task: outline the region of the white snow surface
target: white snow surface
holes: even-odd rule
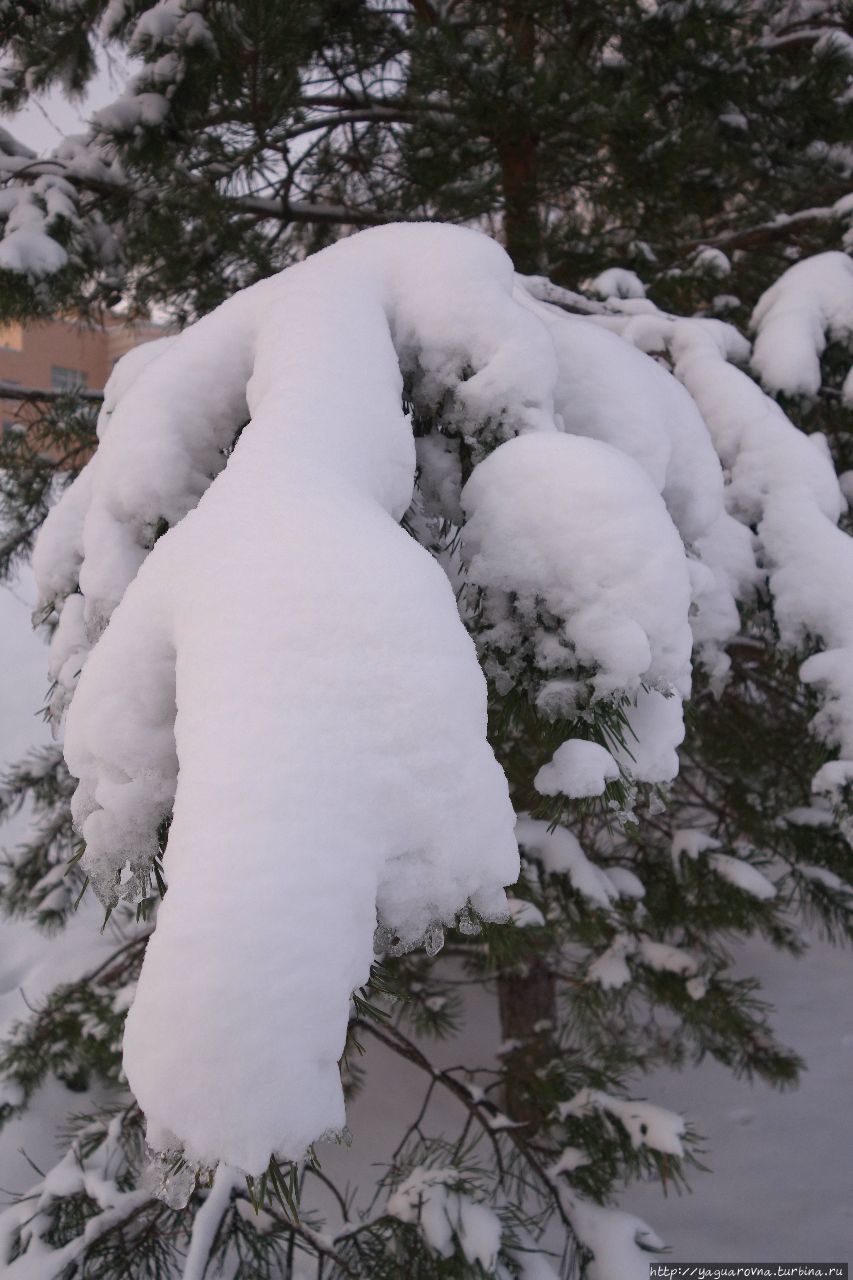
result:
[[[568,1101],[559,1105],[560,1120],[583,1116],[599,1110],[617,1119],[627,1131],[633,1146],[637,1149],[646,1146],[659,1152],[681,1158],[685,1154],[682,1140],[686,1129],[684,1118],[679,1114],[645,1101],[619,1098],[600,1090],[585,1088]]]
[[[693,861],[697,861],[700,856],[710,850],[715,850],[721,847],[720,842],[709,833],[700,829],[677,828],[672,831],[671,846],[671,859],[676,877],[680,876],[681,858],[686,857]]]
[[[522,277],[516,293],[549,328],[559,364],[554,400],[567,433],[599,439],[635,459],[661,494],[675,523],[687,544],[706,533],[723,512],[723,474],[706,425],[687,391],[658,363],[614,333],[578,316],[568,315],[555,306],[535,300],[524,290]]]
[[[0,246],[0,268],[25,274],[35,279],[52,274],[64,267],[68,261],[68,254],[59,242],[49,234],[59,220],[76,221],[73,187],[60,176],[42,175],[30,186],[7,186],[0,194],[0,214],[6,215]]]
[[[756,335],[752,357],[752,367],[770,392],[815,397],[820,390],[822,378],[820,361],[828,340],[853,346],[853,260],[844,252],[832,251],[806,258],[790,267],[760,298],[753,313],[752,322]],[[848,377],[845,387],[845,401],[853,405],[853,377]]]
[[[774,898],[777,892],[775,885],[755,867],[745,860],[721,853],[711,853],[708,858],[709,864],[719,876],[743,891],[761,900],[768,900]]]
[[[516,827],[518,841],[523,850],[540,861],[547,874],[566,874],[575,890],[595,906],[607,910],[616,899],[625,892],[616,886],[607,873],[588,858],[575,835],[564,827],[558,826],[551,830],[546,822],[520,814]]]
[[[393,228],[351,239],[234,299],[166,346],[141,368],[115,405],[90,474],[89,502],[59,569],[52,557],[45,593],[78,563],[85,626],[91,638],[111,619],[85,666],[67,718],[66,757],[79,782],[73,812],[87,842],[86,867],[104,899],[116,896],[118,874],[130,863],[130,890],[157,850],[157,827],[174,806],[165,868],[169,886],[125,1030],[125,1068],[158,1150],[182,1145],[192,1160],[261,1172],[271,1153],[298,1158],[310,1142],[345,1123],[337,1063],[343,1048],[351,990],[367,980],[376,920],[405,945],[416,944],[435,920],[450,922],[469,900],[487,917],[506,912],[502,886],[517,878],[517,853],[506,784],[486,742],[485,685],[442,569],[396,523],[411,501],[415,459],[411,431],[402,412],[400,362],[414,348],[434,379],[452,386],[466,363],[477,370],[458,390],[474,422],[498,410],[516,430],[552,430],[554,358],[545,327],[512,301],[512,265],[495,243],[473,233],[433,226]],[[152,528],[162,516],[174,527],[145,555]],[[224,469],[222,451],[248,415],[252,418]],[[187,1059],[212,1064],[203,1082],[181,1069]],[[84,480],[45,528],[65,520]]]
[[[637,944],[637,951],[640,958],[645,965],[659,972],[669,972],[686,977],[696,976],[699,967],[696,958],[681,948],[642,937]]]
[[[536,905],[526,900],[509,897],[507,903],[510,918],[513,924],[518,928],[541,927],[545,925],[545,917]]]
[[[757,578],[750,523],[759,523],[760,552],[778,575],[793,561],[770,517],[793,488],[832,533],[842,502],[831,465],[727,358],[744,358],[744,342],[727,325],[672,321],[638,298],[631,315],[603,317],[622,338],[520,296],[509,259],[492,240],[463,229],[416,223],[365,231],[238,295],[179,336],[119,364],[107,390],[97,456],[48,517],[34,560],[42,598],[61,613],[50,669],[58,681],[57,716],[70,696],[65,756],[79,782],[73,812],[87,843],[85,866],[104,901],[141,892],[165,817],[174,813],[164,867],[169,886],[127,1023],[124,1069],[148,1119],[152,1146],[259,1174],[271,1154],[299,1159],[308,1144],[345,1121],[338,1070],[351,992],[367,979],[377,921],[388,945],[411,946],[471,904],[490,919],[506,913],[504,889],[519,868],[506,783],[486,741],[485,685],[444,571],[397,523],[412,502],[416,459],[400,369],[417,369],[430,396],[451,395],[458,434],[498,443],[459,492],[455,449],[422,444],[417,460],[432,485],[423,503],[462,528],[467,579],[483,591],[487,620],[510,650],[543,606],[557,630],[537,633],[539,665],[588,670],[597,697],[626,698],[635,739],[616,761],[638,781],[665,782],[675,775],[694,644],[720,681],[726,676],[722,646],[737,630],[736,600],[749,598]],[[581,366],[594,358],[626,373],[659,415],[631,416],[624,395],[587,427],[572,406]],[[820,657],[835,740],[846,741],[848,674]],[[606,907],[618,889],[573,849],[575,887]],[[780,625],[791,636],[819,628],[779,577]],[[640,961],[695,977],[693,959],[657,943]],[[652,351],[668,348],[688,393],[629,342]],[[828,605],[841,651],[853,643],[846,607]],[[202,1080],[183,1071],[185,1060],[211,1063]]]
[[[595,322],[614,330],[646,352],[667,352],[677,378],[685,385],[704,418],[726,473],[726,511],[743,525],[757,527],[756,554],[766,573],[776,619],[784,645],[822,647],[801,666],[801,678],[817,686],[823,703],[814,723],[815,731],[842,756],[823,768],[815,781],[817,791],[835,800],[853,770],[853,543],[836,523],[847,507],[823,439],[799,432],[779,407],[758,385],[732,362],[747,360],[750,346],[733,327],[717,320],[678,320],[645,303],[643,312],[593,317]],[[725,535],[711,553],[724,561],[730,584],[742,600],[756,578],[744,557],[749,541],[738,544]]]
[[[761,900],[769,900],[777,895],[776,885],[748,860],[717,851],[721,848],[720,841],[701,829],[691,829],[679,828],[672,833],[671,856],[676,878],[680,875],[682,858],[686,857],[695,862],[702,856],[706,856],[708,864],[716,874],[738,888]],[[783,819],[789,822],[793,820],[790,812]],[[817,810],[799,811],[794,813],[817,813]],[[824,825],[827,817],[832,821],[832,815],[822,815]]]
[[[103,901],[143,892],[162,821],[173,811],[165,868],[169,887],[125,1029],[125,1068],[158,1150],[182,1147],[192,1160],[261,1172],[272,1150],[291,1158],[344,1119],[338,1072],[351,991],[367,979],[376,919],[396,946],[409,946],[471,903],[489,918],[506,911],[502,887],[517,877],[517,856],[506,784],[485,740],[485,685],[443,571],[396,523],[411,503],[417,458],[402,401],[401,367],[417,367],[431,395],[450,393],[467,432],[487,423],[506,441],[475,469],[461,499],[469,517],[464,536],[473,581],[531,603],[543,596],[565,629],[560,655],[590,665],[599,695],[627,693],[639,699],[636,777],[670,777],[690,675],[690,579],[684,547],[658,489],[668,487],[683,517],[672,429],[664,429],[665,467],[654,483],[641,464],[609,443],[565,434],[554,402],[566,353],[555,346],[554,324],[513,298],[514,274],[504,251],[477,233],[434,225],[401,225],[356,236],[235,297],[186,332],[119,363],[106,392],[97,456],[48,517],[34,557],[42,597],[62,613],[51,661],[58,715],[71,694],[65,757],[79,782],[73,813],[87,844],[85,867]],[[702,528],[719,518],[720,471],[693,416],[693,450],[704,450],[709,492]],[[203,1083],[180,1070],[186,1058],[217,1063]],[[678,387],[643,364],[662,404]],[[626,361],[639,367],[630,346],[599,334]],[[316,931],[335,940],[317,958]]]
[[[495,1270],[502,1232],[501,1223],[494,1211],[461,1190],[453,1189],[460,1179],[458,1171],[452,1168],[420,1167],[414,1170],[388,1199],[386,1209],[389,1214],[403,1222],[417,1224],[427,1246],[442,1257],[452,1256],[457,1242],[469,1264],[479,1263],[487,1275]]]
[[[690,266],[691,271],[695,274],[705,273],[721,279],[730,274],[732,269],[731,261],[723,251],[714,246],[703,245],[698,247],[693,254]]]
[[[589,289],[603,298],[645,298],[645,287],[637,274],[633,271],[625,268],[613,267],[606,269],[589,282]]]
[[[541,795],[552,796],[561,794],[573,798],[599,796],[604,793],[607,783],[619,778],[619,767],[608,750],[595,742],[574,738],[562,743],[550,761],[539,769],[534,780],[534,787]]]
[[[594,669],[592,683],[599,696],[640,689],[642,683],[658,684],[685,697],[689,692],[692,639],[688,621],[690,584],[684,547],[660,496],[641,467],[614,447],[592,439],[563,435],[534,434],[516,438],[500,446],[476,467],[461,496],[467,519],[462,542],[470,580],[491,592],[512,594],[520,618],[533,618],[540,601],[562,624],[562,635],[580,662]]]
[[[632,973],[627,961],[628,956],[634,954],[635,948],[634,940],[625,934],[617,934],[608,948],[589,965],[587,971],[587,980],[596,983],[606,990],[620,989],[632,980]]]
[[[630,1214],[596,1205],[573,1197],[569,1209],[572,1225],[578,1237],[593,1256],[588,1269],[589,1280],[648,1280],[650,1262],[655,1261],[654,1251],[664,1248],[664,1243],[646,1222]]]
[[[721,684],[730,664],[723,646],[739,631],[738,600],[749,600],[758,577],[750,531],[725,512],[723,473],[706,424],[689,393],[663,366],[617,334],[587,319],[571,315],[539,299],[536,280],[519,276],[515,294],[549,326],[559,364],[554,403],[567,433],[595,438],[616,447],[639,463],[662,496],[690,554],[689,566],[694,608],[690,619],[696,653]]]
[[[677,775],[679,765],[677,751],[685,736],[682,705],[682,699],[676,694],[666,695],[657,689],[640,689],[633,706],[625,709],[629,727],[624,746],[615,745],[613,755],[624,772],[639,780],[654,783],[667,783]]]
[[[853,1028],[849,1012],[850,953],[815,939],[806,962],[782,954],[754,939],[739,947],[741,973],[760,975],[778,1012],[774,1020],[783,1038],[807,1057],[810,1066],[798,1091],[779,1093],[760,1083],[751,1086],[709,1059],[693,1071],[664,1071],[643,1083],[643,1090],[688,1113],[708,1142],[711,1173],[692,1176],[694,1195],[663,1195],[658,1183],[631,1187],[625,1205],[654,1222],[671,1248],[670,1258],[714,1258],[721,1262],[812,1261],[819,1256],[849,1261],[853,1216],[848,1190],[853,1114],[848,1104]],[[25,999],[35,1003],[55,985],[95,966],[113,945],[109,938],[98,938],[96,922],[84,915],[85,903],[65,932],[49,940],[24,924],[0,920],[4,1020],[27,1014]],[[355,1138],[352,1148],[331,1148],[323,1164],[355,1184],[372,1182],[376,1162],[386,1158],[387,1135],[407,1123],[420,1078],[394,1055],[370,1048],[367,1086],[350,1119]],[[11,764],[31,745],[40,722],[32,715],[44,696],[44,650],[28,628],[32,599],[28,585],[0,591],[0,632],[5,677],[2,684],[3,761]],[[81,1102],[56,1081],[36,1099],[24,1120],[7,1123],[0,1138],[0,1185],[24,1191],[34,1176],[19,1148],[44,1167],[56,1160],[55,1130]],[[467,1012],[466,1029],[468,1056],[479,1057],[483,1043],[500,1039],[491,1001],[483,1000]],[[635,1244],[626,1222],[601,1219],[605,1252],[616,1234]],[[555,1276],[541,1255],[520,1255],[533,1274]],[[585,1217],[576,1204],[575,1222],[595,1242],[595,1213]],[[466,1055],[455,1040],[444,1046],[443,1065],[451,1066]],[[792,820],[832,820],[826,810],[802,810],[787,816]],[[637,1251],[634,1276],[646,1280],[650,1255]],[[609,1279],[632,1276],[617,1253]],[[36,1280],[47,1261],[41,1256],[27,1274]],[[8,848],[18,836],[6,827],[3,844]],[[453,1116],[435,1121],[438,1131],[453,1125]]]

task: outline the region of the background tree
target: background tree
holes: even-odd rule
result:
[[[164,304],[191,315],[348,230],[402,217],[436,217],[499,229],[517,268],[573,285],[608,261],[638,269],[682,305],[695,269],[686,271],[700,245],[741,252],[737,275],[752,283],[742,303],[747,307],[788,260],[788,247],[809,251],[834,245],[846,214],[838,201],[850,192],[846,116],[851,32],[850,5],[833,0],[821,4],[635,3],[382,4],[302,2],[295,4],[91,4],[81,11],[48,4],[8,5],[4,11],[4,106],[14,110],[34,90],[54,83],[83,94],[102,45],[131,59],[127,88],[117,102],[98,113],[89,137],[65,143],[49,161],[37,159],[6,137],[3,167],[8,176],[6,265],[16,265],[10,239],[21,218],[31,232],[41,210],[57,243],[44,265],[69,259],[52,288],[103,302],[118,293],[137,305]],[[26,210],[12,216],[18,188]],[[192,260],[191,278],[175,265]]]
[[[18,7],[9,15],[5,102],[56,80],[82,90],[92,71],[95,28],[141,61],[123,98],[101,114],[89,139],[64,143],[52,160],[36,159],[7,137],[3,300],[8,316],[39,315],[61,305],[156,304],[188,319],[250,282],[353,229],[399,217],[439,217],[500,230],[519,271],[550,274],[559,286],[595,276],[586,296],[533,281],[532,294],[616,328],[676,367],[708,421],[714,412],[688,378],[681,330],[643,301],[637,275],[601,272],[615,263],[640,273],[660,306],[745,320],[759,293],[796,257],[834,246],[844,227],[848,168],[842,143],[850,15],[841,5],[807,16],[791,6],[502,6],[436,5],[142,6],[86,13]],[[352,1032],[381,1041],[465,1105],[472,1119],[452,1141],[414,1127],[388,1167],[397,1208],[333,1243],[293,1216],[292,1189],[276,1165],[268,1175],[280,1198],[259,1232],[233,1182],[195,1191],[193,1205],[220,1205],[215,1250],[240,1254],[247,1273],[289,1274],[297,1244],[345,1274],[395,1274],[400,1248],[428,1274],[477,1273],[460,1230],[446,1257],[414,1225],[431,1197],[460,1222],[465,1197],[496,1203],[535,1186],[517,1219],[503,1208],[504,1267],[519,1271],[544,1214],[565,1210],[547,1177],[568,1144],[593,1158],[560,1174],[587,1203],[587,1222],[567,1237],[594,1240],[593,1203],[643,1168],[676,1177],[683,1134],[643,1144],[620,1109],[630,1075],[661,1061],[684,1062],[710,1052],[730,1065],[784,1083],[797,1070],[794,1057],[774,1043],[752,986],[727,976],[726,936],[759,930],[784,947],[802,946],[786,908],[814,911],[832,933],[849,930],[848,849],[824,801],[815,810],[809,787],[828,750],[807,728],[820,704],[797,675],[800,658],[828,636],[812,621],[793,642],[767,582],[742,593],[742,636],[728,645],[728,678],[709,650],[695,677],[696,716],[665,811],[652,783],[638,789],[629,765],[596,802],[541,795],[532,782],[566,738],[631,749],[624,704],[582,696],[567,714],[540,701],[549,674],[533,649],[507,656],[486,634],[482,585],[468,582],[461,607],[491,677],[492,743],[509,777],[517,810],[535,813],[527,832],[528,871],[514,892],[529,928],[454,935],[448,951],[479,988],[498,990],[508,1050],[486,1093],[525,1127],[504,1130],[454,1075],[434,1072],[422,1041],[369,1013],[388,987],[407,996],[401,1013],[419,1035],[453,1030],[459,970],[416,953],[388,961],[373,996],[357,1002]],[[90,980],[59,992],[9,1046],[4,1065],[22,1106],[50,1069],[82,1084],[108,1081],[118,1100],[83,1121],[72,1151],[103,1171],[119,1162],[123,1212],[105,1220],[87,1188],[44,1201],[50,1242],[86,1259],[87,1274],[169,1274],[193,1228],[137,1190],[142,1118],[120,1086],[118,1047],[126,989],[137,973],[146,935],[128,934],[126,921],[112,956]],[[8,870],[4,903],[58,926],[84,881],[62,875],[73,849],[67,777],[55,752],[9,777],[7,804],[29,793],[42,820],[32,843]],[[844,259],[821,259],[831,284],[786,290],[813,322],[786,384],[770,384],[827,433],[845,467],[841,352],[830,342],[817,388],[796,376],[824,340],[844,337]],[[472,445],[454,425],[453,403],[435,397],[414,368],[404,369],[419,447],[421,489],[406,526],[456,572],[458,520],[430,503],[430,451],[436,439],[454,439],[463,482],[500,438]],[[24,552],[50,497],[50,467],[31,436],[4,441],[9,551]],[[645,888],[643,925],[634,898],[594,897],[572,844],[557,853],[537,822],[579,837],[581,850],[609,872],[630,872]],[[62,408],[48,430],[85,443],[87,427]],[[417,1174],[423,1165],[454,1168],[458,1183]],[[136,912],[144,922],[158,897],[155,880]],[[663,1033],[648,1013],[651,1007],[676,1016]],[[745,526],[759,529],[762,510],[737,511]],[[500,1177],[483,1143],[502,1149]],[[546,610],[536,626],[555,628]]]

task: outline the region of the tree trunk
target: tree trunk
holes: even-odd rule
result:
[[[505,128],[499,128],[496,138],[504,205],[503,229],[505,246],[519,272],[530,274],[542,270],[541,222],[538,199],[538,139],[525,106],[535,68],[536,28],[531,0],[507,0],[504,12],[504,30],[517,67],[521,101],[504,110]]]
[[[505,246],[517,270],[525,274],[535,274],[543,269],[542,256],[541,227],[538,205],[537,174],[537,150],[535,138],[529,132],[499,141],[498,145],[504,203],[503,228]]]
[[[537,957],[531,959],[521,972],[507,972],[499,975],[498,984],[499,1010],[504,1041],[515,1045],[504,1056],[505,1076],[504,1107],[509,1117],[516,1121],[533,1124],[541,1123],[545,1118],[533,1095],[538,1070],[554,1056],[553,1031],[556,1018],[556,980],[545,959]]]
[[[504,1107],[513,1120],[537,1125],[545,1118],[535,1099],[537,1071],[550,1060],[554,1052],[553,1029],[556,1023],[556,979],[545,958],[533,953],[515,968],[498,975],[499,1008],[503,1039],[516,1045],[504,1056],[505,1078]],[[527,109],[515,104],[505,112],[494,136],[499,164],[503,199],[503,242],[519,273],[534,274],[544,269],[538,186],[538,139]],[[533,4],[528,0],[506,0],[504,11],[504,31],[516,63],[521,102],[529,101],[528,88],[535,70],[536,32]]]

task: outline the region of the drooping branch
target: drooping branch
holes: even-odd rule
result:
[[[291,201],[287,199],[221,195],[222,202],[235,214],[245,214],[262,219],[274,219],[284,223],[317,224],[362,227],[379,225],[399,218],[399,214],[371,209],[361,209],[339,204],[309,201]],[[65,180],[79,193],[86,193],[107,198],[118,198],[128,203],[135,200],[153,198],[154,192],[142,186],[131,183],[125,177],[106,170],[95,176],[57,158],[29,160],[22,164],[17,156],[12,164],[9,157],[0,156],[0,175],[4,172],[12,179],[36,180],[39,176]],[[197,186],[210,190],[206,184],[195,182]]]
[[[359,108],[377,111],[386,110],[393,112],[410,114],[423,112],[438,113],[449,115],[455,114],[455,108],[449,103],[433,97],[424,102],[419,102],[409,97],[378,97],[368,94],[347,91],[340,94],[319,94],[311,95],[299,100],[298,106],[303,109],[310,109],[328,107],[346,110]]]
[[[63,389],[26,387],[0,380],[0,400],[14,401],[25,403],[53,402],[68,398],[68,391]],[[103,391],[81,389],[75,392],[75,397],[88,402],[97,404],[103,402]]]
[[[468,1112],[492,1143],[498,1169],[504,1167],[499,1145],[499,1136],[505,1136],[528,1166],[535,1179],[550,1191],[554,1190],[554,1180],[523,1135],[525,1126],[511,1123],[497,1111],[493,1113],[486,1110],[471,1089],[447,1071],[438,1069],[423,1052],[419,1046],[396,1027],[388,1026],[379,1027],[376,1023],[360,1019],[357,1024],[359,1032],[363,1031],[428,1075],[455,1098]],[[568,1232],[573,1235],[572,1224],[559,1196],[555,1195],[555,1205]]]
[[[689,242],[683,246],[686,251],[705,245],[729,250],[754,248],[786,239],[792,232],[822,222],[831,222],[850,217],[850,210],[843,196],[833,204],[809,208],[789,214],[781,214],[769,221],[744,228],[735,228]]]

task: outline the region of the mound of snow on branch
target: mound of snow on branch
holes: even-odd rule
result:
[[[667,352],[677,378],[683,383],[701,412],[727,476],[725,499],[728,513],[748,529],[756,528],[755,552],[766,574],[774,616],[783,643],[795,651],[822,646],[801,664],[801,679],[816,686],[823,702],[812,726],[817,734],[842,757],[825,765],[814,778],[813,789],[841,806],[853,777],[853,541],[837,525],[847,505],[822,436],[801,433],[772,399],[734,363],[748,359],[749,344],[733,327],[717,320],[674,319],[644,301],[642,313],[597,315],[594,322],[613,330],[645,352]],[[824,328],[837,337],[847,333],[851,263],[842,254],[829,254],[797,264],[763,297],[756,320],[788,333],[788,325],[801,326],[806,309],[816,359],[823,347]],[[732,585],[749,583],[750,572],[730,534],[720,539],[718,530],[711,542],[711,554],[725,570]],[[782,389],[804,391],[790,383]],[[844,818],[842,824],[849,833],[852,825]]]
[[[691,395],[663,366],[597,322],[567,314],[546,299],[564,292],[537,278],[519,277],[515,295],[549,326],[558,362],[555,403],[565,430],[573,435],[588,436],[613,446],[639,463],[664,500],[688,550],[693,606],[690,619],[696,653],[720,688],[731,665],[724,646],[740,629],[737,601],[751,599],[758,579],[750,531],[725,510],[723,475],[710,433]],[[654,304],[643,302],[642,306],[655,314]],[[626,322],[611,318],[610,323],[619,328]]]
[[[597,698],[629,694],[634,701],[647,699],[646,686],[658,686],[660,702],[671,702],[672,715],[636,714],[637,751],[627,763],[636,778],[653,782],[674,776],[667,768],[682,737],[681,700],[690,690],[690,580],[684,548],[663,501],[641,467],[611,445],[575,436],[534,434],[504,443],[476,467],[461,496],[467,520],[462,537],[469,580],[481,589],[484,624],[479,643],[511,655],[528,635],[536,637],[536,663],[540,670],[588,669]],[[550,629],[537,626],[543,609],[556,621]],[[505,685],[512,674],[497,673]]]
[[[157,1150],[183,1149],[194,1163],[226,1162],[260,1174],[272,1153],[298,1159],[311,1141],[345,1123],[338,1062],[344,1047],[351,992],[368,979],[376,921],[396,946],[410,946],[472,904],[486,918],[506,913],[503,887],[518,876],[517,849],[506,783],[486,741],[486,687],[444,572],[397,524],[412,499],[415,459],[394,339],[427,352],[433,378],[449,382],[474,365],[463,390],[474,417],[498,410],[515,430],[551,427],[553,357],[542,325],[511,301],[512,267],[497,245],[470,232],[406,227],[349,241],[241,295],[140,364],[109,416],[96,459],[48,523],[38,559],[44,593],[79,576],[80,594],[71,593],[75,636],[100,637],[85,665],[68,714],[65,755],[76,778],[75,819],[87,842],[85,866],[105,903],[144,892],[163,821],[173,813],[165,868],[169,885],[127,1023],[124,1066]],[[58,525],[79,530],[55,555],[44,555]],[[203,1081],[181,1069],[186,1060],[212,1063]],[[225,454],[246,417],[252,418],[224,468]],[[447,296],[458,298],[454,325],[445,316]],[[174,526],[147,552],[160,523]]]
[[[494,1271],[501,1242],[502,1229],[500,1219],[488,1206],[479,1202],[459,1187],[460,1175],[455,1169],[429,1168],[416,1168],[389,1198],[386,1212],[402,1222],[416,1225],[430,1249],[441,1257],[450,1258],[458,1245],[467,1261],[489,1275]]]
[[[613,756],[624,775],[657,784],[675,776],[694,647],[722,681],[725,643],[737,630],[737,603],[756,589],[751,520],[762,515],[781,473],[814,490],[827,528],[840,507],[828,460],[807,442],[780,460],[778,426],[732,425],[724,376],[750,381],[727,363],[715,331],[706,372],[707,328],[681,330],[675,368],[687,388],[622,338],[534,299],[496,244],[471,231],[420,223],[365,231],[238,295],[187,331],[120,361],[107,389],[96,456],[48,517],[34,557],[42,598],[59,616],[51,660],[57,717],[69,701],[66,758],[78,781],[74,818],[86,841],[85,867],[104,903],[144,895],[169,822],[165,896],[127,1023],[124,1069],[146,1115],[153,1149],[260,1174],[272,1153],[297,1160],[312,1141],[345,1122],[339,1073],[352,991],[367,981],[377,923],[382,947],[440,946],[441,928],[472,908],[489,919],[507,914],[503,887],[517,879],[518,857],[507,787],[486,739],[486,686],[445,572],[398,524],[409,509],[462,528],[462,559],[447,568],[476,594],[481,610],[473,628],[485,655],[516,655],[527,644],[556,704],[579,684],[622,707],[631,732]],[[568,835],[523,829],[534,855],[569,872],[578,891],[606,910],[621,892]],[[696,978],[695,960],[658,943],[637,953],[638,962]],[[625,383],[598,412],[581,371],[593,364],[611,389]],[[439,425],[415,447],[407,402]],[[645,338],[671,323],[640,298]],[[184,1071],[186,1060],[212,1064],[201,1076]],[[463,487],[462,451],[476,464]],[[719,454],[732,476],[725,491]]]
[[[770,392],[815,397],[820,390],[822,378],[820,361],[828,340],[853,346],[853,261],[846,253],[834,251],[807,258],[790,267],[759,299],[752,317],[756,335],[751,365]],[[853,372],[852,368],[845,383],[843,395],[845,403],[853,405]]]
[[[539,770],[534,780],[534,785],[539,794],[548,796],[563,795],[574,798],[603,795],[608,782],[619,778],[619,768],[609,751],[595,742],[579,739],[570,739],[559,747],[550,761]]]

